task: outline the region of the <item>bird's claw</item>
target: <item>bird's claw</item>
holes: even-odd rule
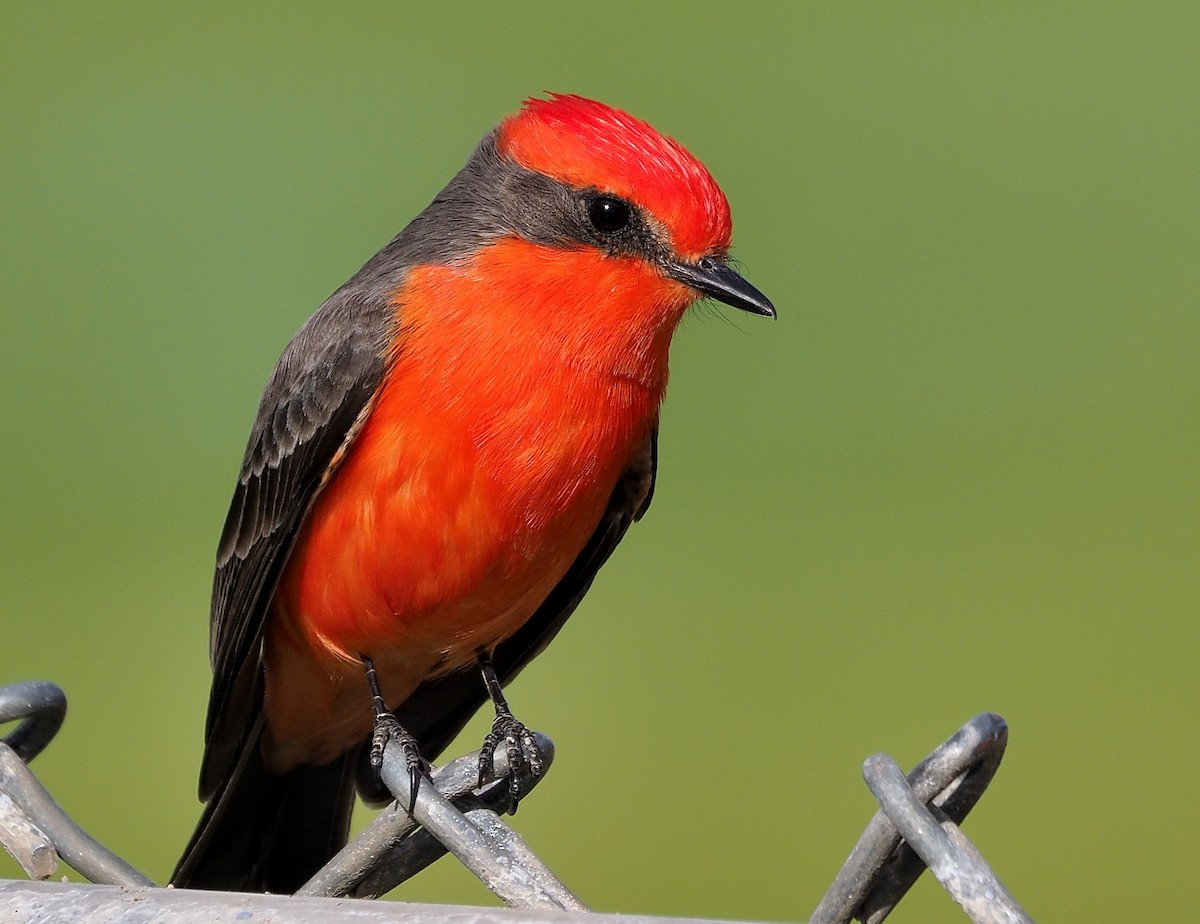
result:
[[[412,815],[422,777],[428,774],[429,766],[420,753],[416,738],[405,730],[393,714],[386,712],[376,716],[369,754],[370,765],[377,771],[381,769],[385,750],[388,744],[393,742],[401,748],[409,774],[410,794],[407,812]]]
[[[546,771],[540,748],[530,730],[509,712],[497,716],[489,733],[484,740],[480,753],[478,783],[480,788],[495,777],[493,763],[496,750],[503,744],[508,763],[509,814],[515,814],[519,801],[526,788],[526,783],[541,776]]]

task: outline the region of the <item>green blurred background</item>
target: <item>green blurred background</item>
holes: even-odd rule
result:
[[[602,910],[796,921],[808,915],[873,810],[858,765],[879,749],[910,765],[975,713],[994,709],[1011,722],[1009,756],[966,830],[1033,916],[1058,921],[1178,919],[1190,904],[1200,801],[1196,798],[1200,471],[1200,8],[1197,4],[787,4],[740,7],[695,2],[495,6],[231,4],[6,4],[0,15],[0,384],[6,444],[0,458],[0,682],[43,677],[60,682],[72,701],[67,726],[35,768],[82,825],[156,879],[166,878],[198,812],[194,787],[207,689],[207,600],[214,547],[262,382],[289,336],[317,305],[435,194],[487,129],[531,93],[578,91],[624,107],[685,142],[714,172],[734,205],[737,257],[781,311],[776,325],[705,308],[676,337],[655,507],[612,561],[566,632],[510,691],[518,713],[557,741],[556,770],[516,819],[517,827],[584,900]],[[402,899],[491,902],[468,874],[446,861],[399,892]],[[962,914],[927,876],[893,919],[959,922]]]

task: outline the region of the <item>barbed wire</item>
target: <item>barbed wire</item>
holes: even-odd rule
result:
[[[47,860],[44,848],[48,845],[75,870],[93,882],[135,887],[153,885],[152,881],[87,834],[61,809],[30,770],[28,764],[53,738],[65,718],[66,698],[60,687],[45,681],[33,681],[0,688],[0,722],[19,720],[20,724],[0,745],[0,792],[8,796],[16,834],[15,849],[5,840],[4,845],[31,875],[24,857],[40,871],[48,866],[52,875],[58,863]]]
[[[905,776],[892,759],[879,753],[865,761],[863,774],[880,807],[810,919],[810,924],[880,924],[927,867],[972,920],[978,924],[1033,924],[959,827],[993,779],[1007,745],[1007,725],[1000,716],[985,713],[972,719]],[[319,897],[378,897],[450,852],[511,908],[551,913],[565,922],[606,917],[592,913],[499,816],[509,805],[508,763],[504,748],[495,752],[493,782],[478,787],[479,751],[459,758],[433,771],[431,785],[421,785],[411,818],[401,807],[410,804],[408,765],[398,747],[386,749],[381,777],[396,800],[291,898],[272,897],[300,919],[301,906],[314,915],[303,920],[336,920],[305,901]],[[140,897],[142,912],[178,902],[177,895],[191,895],[195,909],[210,908],[213,921],[227,916],[229,895],[162,889],[83,831],[55,802],[27,766],[61,728],[66,710],[66,695],[51,682],[35,681],[0,687],[0,723],[20,722],[0,743],[0,841],[32,879],[46,879],[55,872],[59,856],[91,883],[118,885]],[[102,905],[118,915],[121,900],[108,891],[48,882],[30,894],[37,907],[97,911]],[[554,758],[553,743],[545,735],[534,733],[542,768],[523,783],[523,798],[544,777]],[[0,882],[0,903],[8,896],[19,903],[22,884]],[[58,904],[46,898],[44,888],[62,887]],[[480,908],[480,921],[500,920]],[[441,906],[429,906],[431,922]]]
[[[996,773],[1007,744],[1008,726],[999,715],[985,713],[970,720],[905,776],[892,759],[880,753],[865,760],[862,775],[881,806],[811,917],[808,924],[844,924],[855,918],[866,924],[882,922],[928,866],[976,924],[999,924],[1003,922],[1031,922],[957,826],[978,801]]]

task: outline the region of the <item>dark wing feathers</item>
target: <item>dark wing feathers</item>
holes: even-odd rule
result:
[[[263,623],[276,585],[302,521],[343,446],[352,439],[382,380],[395,313],[386,303],[365,302],[341,291],[318,310],[294,337],[274,369],[263,394],[219,547],[212,603],[210,651],[214,676],[206,727],[206,749],[201,778],[202,798],[212,793],[231,766],[254,720],[260,693],[259,660]]]

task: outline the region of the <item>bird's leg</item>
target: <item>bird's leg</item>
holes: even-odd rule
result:
[[[389,740],[399,744],[405,759],[410,779],[410,796],[407,811],[411,817],[414,809],[421,777],[428,772],[428,764],[420,755],[417,740],[400,723],[388,708],[382,696],[374,663],[367,655],[359,655],[365,669],[367,683],[370,690],[374,715],[374,725],[369,757],[371,766],[377,771],[382,767],[384,752]]]
[[[482,744],[479,765],[479,786],[483,785],[493,777],[493,759],[498,746],[504,744],[509,767],[510,814],[515,814],[525,780],[531,776],[540,776],[544,769],[540,751],[534,737],[525,725],[515,718],[505,698],[490,655],[482,649],[476,655],[485,686],[495,708],[496,716],[492,728]]]

